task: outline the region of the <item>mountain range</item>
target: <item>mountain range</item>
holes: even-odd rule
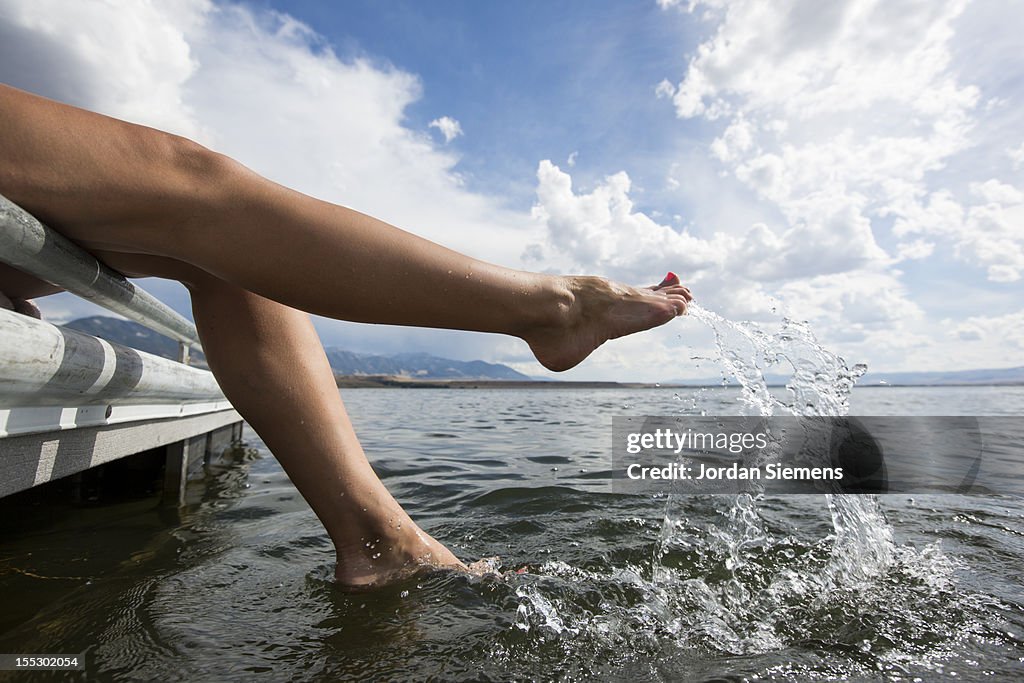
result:
[[[534,379],[505,365],[477,361],[461,361],[443,358],[424,353],[407,353],[392,355],[380,355],[356,353],[336,347],[326,347],[326,353],[332,369],[338,376],[388,376],[426,380],[483,380],[530,381]],[[860,379],[857,386],[1010,385],[1024,384],[1024,367],[930,372],[870,372]],[[160,356],[173,359],[177,357],[177,342],[134,322],[105,316],[94,316],[71,321],[64,326]],[[722,384],[721,378],[667,380],[662,385],[699,386],[714,386]],[[773,386],[783,386],[789,378],[779,375],[767,375],[766,380]],[[192,350],[192,365],[207,367],[202,352]]]
[[[461,361],[437,357],[424,353],[406,353],[394,355],[379,355],[355,353],[336,347],[325,348],[330,365],[336,374],[347,376],[385,375],[427,380],[440,379],[527,381],[533,379],[507,366],[479,361]],[[178,344],[173,340],[132,321],[104,316],[93,316],[72,321],[63,326],[159,356],[172,359],[177,358]],[[190,364],[200,367],[207,367],[205,356],[199,351],[193,349]]]

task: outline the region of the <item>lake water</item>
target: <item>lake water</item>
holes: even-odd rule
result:
[[[194,502],[181,511],[159,506],[156,496],[100,505],[50,506],[3,521],[0,542],[0,652],[86,652],[89,680],[234,681],[265,680],[792,680],[847,678],[871,680],[1009,680],[1024,677],[1024,500],[1014,496],[886,495],[877,498],[895,544],[884,564],[836,553],[832,511],[825,496],[775,496],[736,507],[736,497],[623,495],[610,491],[611,418],[618,415],[735,414],[738,390],[444,390],[374,389],[342,391],[373,466],[416,521],[465,559],[498,555],[504,570],[530,565],[531,573],[483,580],[448,574],[425,576],[364,594],[347,594],[332,585],[333,553],[325,532],[252,430],[245,430],[250,454],[237,464],[216,469],[190,491]],[[854,389],[851,415],[1024,415],[1024,387],[890,388]],[[57,680],[55,674],[21,674],[19,680]]]

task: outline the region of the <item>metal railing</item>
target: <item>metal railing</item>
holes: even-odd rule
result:
[[[0,261],[95,303],[179,342],[179,363],[0,308],[0,438],[24,434],[36,434],[85,427],[210,413],[231,409],[211,372],[188,366],[188,347],[201,348],[195,326],[169,307],[0,194]]]
[[[179,361],[187,364],[189,346],[201,347],[197,331],[191,322],[57,232],[47,227],[22,208],[0,194],[0,260],[22,271],[95,303],[179,342]]]

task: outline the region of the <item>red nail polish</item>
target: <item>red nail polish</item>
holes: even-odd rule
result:
[[[673,278],[679,279],[678,278],[678,277],[674,272],[670,271],[669,271],[665,277],[665,281],[667,281]]]

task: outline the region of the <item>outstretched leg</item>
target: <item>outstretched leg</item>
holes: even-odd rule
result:
[[[308,315],[222,281],[191,266],[158,257],[99,252],[99,256],[112,267],[132,276],[153,275],[183,281],[190,291],[194,316],[208,362],[227,398],[265,442],[324,525],[335,545],[337,556],[336,580],[347,587],[382,583],[426,566],[465,568],[453,554],[414,523],[374,473],[358,441],[341,400],[331,368]]]
[[[301,310],[346,320],[503,333],[524,338],[544,366],[559,371],[576,365],[604,341],[659,325],[684,312],[690,293],[675,280],[654,289],[632,288],[592,277],[558,277],[513,270],[473,259],[347,208],[321,201],[272,183],[232,161],[181,138],[88,112],[0,85],[0,191],[87,248],[160,255],[193,265],[241,288]]]

